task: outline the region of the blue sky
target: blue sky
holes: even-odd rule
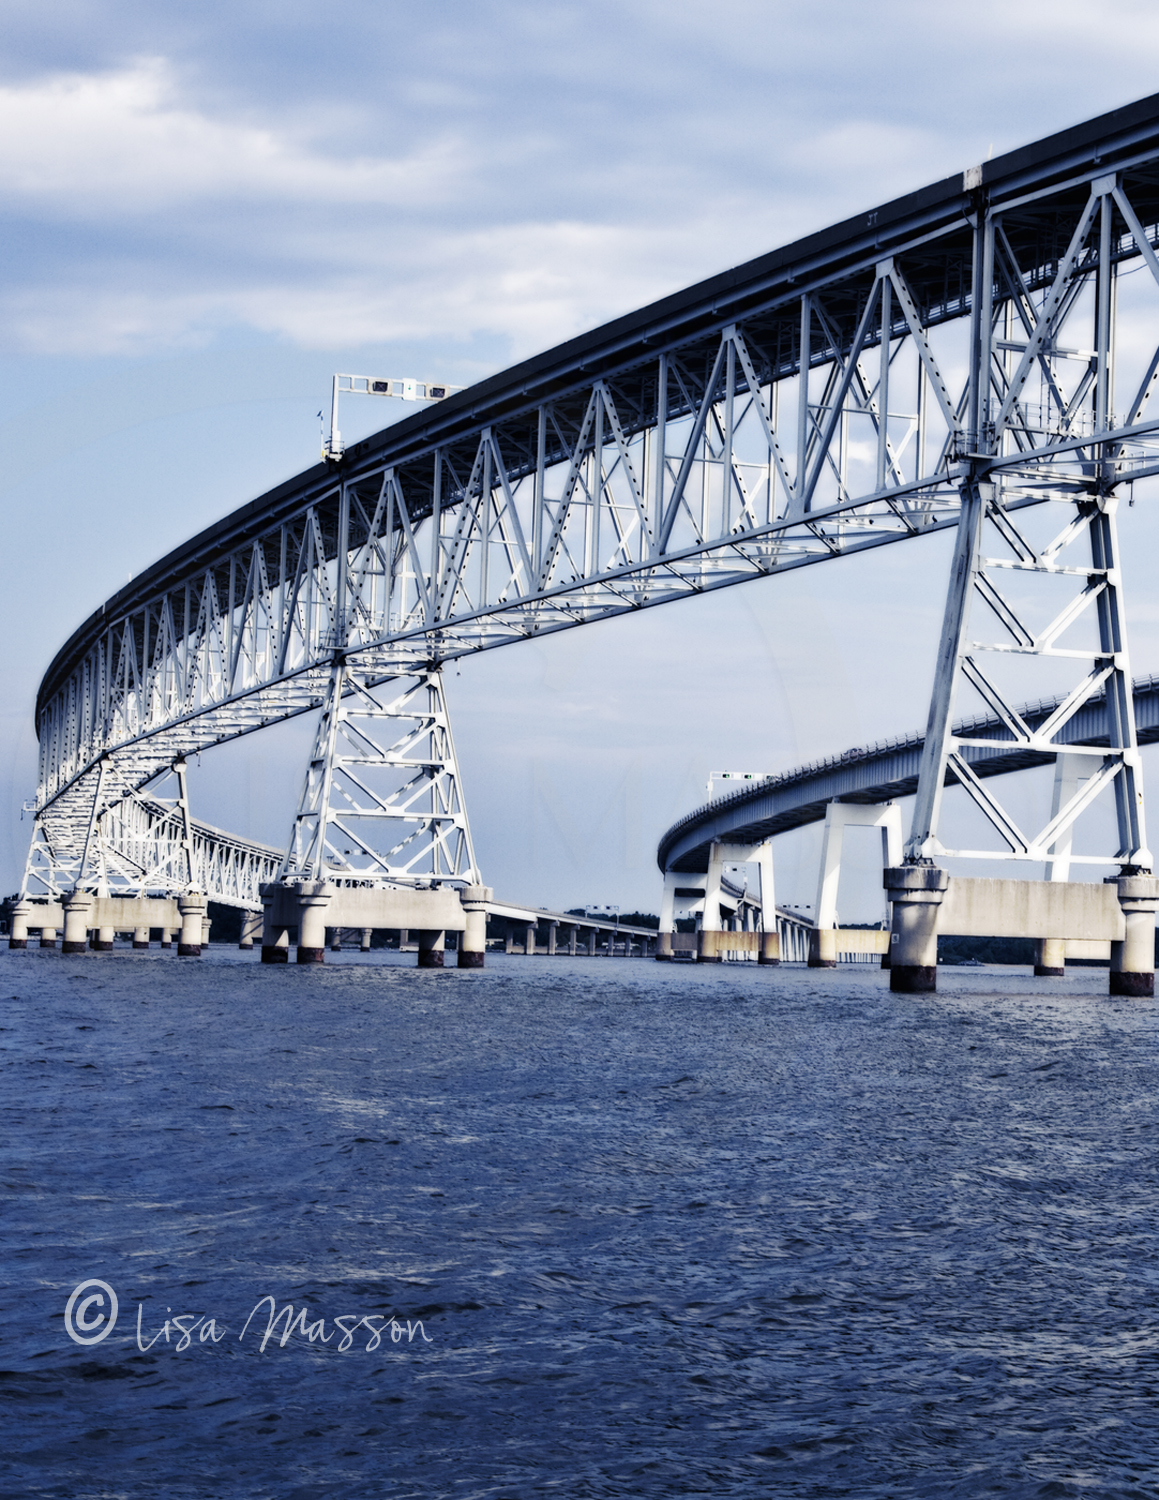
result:
[[[18,812],[36,781],[32,705],[39,676],[71,629],[124,581],[185,536],[315,460],[320,407],[336,369],[468,382],[641,303],[862,208],[1152,91],[1159,73],[1159,16],[1146,4],[1004,3],[959,4],[601,3],[266,4],[9,3],[0,30],[0,493],[4,510],[0,743],[0,890],[17,884],[30,824]],[[728,765],[766,771],[922,724],[945,551],[936,539],[474,660],[447,683],[485,877],[506,895],[550,905],[597,901],[656,908],[655,837],[701,795],[706,771]],[[287,835],[302,748],[298,727],[205,759],[193,782],[201,816],[281,843]],[[783,894],[811,901],[807,836],[783,854]],[[1139,601],[1135,670],[1159,670],[1159,624]],[[350,403],[342,418],[348,441],[382,422],[382,406]]]

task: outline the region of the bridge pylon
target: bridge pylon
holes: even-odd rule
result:
[[[434,668],[372,687],[347,660],[340,660],[333,667],[286,854],[278,879],[285,882],[335,881],[423,887],[476,885],[479,880],[440,671]]]
[[[1055,850],[1066,845],[1071,863],[1119,867],[1120,899],[1128,929],[1139,901],[1159,901],[1145,830],[1142,778],[1131,688],[1123,583],[1116,522],[1118,488],[1136,474],[1114,433],[1136,421],[1155,385],[1157,360],[1131,382],[1125,412],[1115,413],[1115,307],[1121,242],[1134,240],[1158,283],[1159,264],[1116,173],[1091,179],[1085,201],[1067,224],[1068,240],[1032,296],[1011,246],[1005,210],[978,202],[974,224],[971,368],[968,383],[960,514],[905,867],[887,872],[886,883],[902,902],[893,937],[892,987],[899,990],[935,987],[937,912],[944,884],[918,874],[940,857],[1038,861],[1053,871]],[[1007,805],[974,773],[964,752],[997,744],[1030,761],[1084,760],[1089,767],[1038,831],[1025,832]],[[983,847],[948,848],[938,835],[946,780],[960,784],[985,830]],[[1151,993],[1155,955],[1127,939],[1117,943],[1112,960],[1112,993]],[[1105,790],[1114,793],[1117,847],[1071,849],[1071,832]],[[1074,721],[1086,706],[1100,697],[1106,704],[1107,742],[1076,743]],[[969,723],[951,726],[968,695],[1001,725],[980,735]],[[1037,487],[1053,501],[1033,516],[1016,514],[1018,500]],[[1044,718],[1014,708],[1036,688],[1041,699],[1058,697]]]
[[[335,658],[288,846],[277,880],[264,888],[263,962],[287,962],[290,926],[298,925],[297,962],[322,963],[326,925],[413,929],[418,933],[419,967],[442,967],[445,931],[459,931],[458,967],[482,967],[487,909],[492,893],[479,879],[440,671],[435,665],[376,685],[346,657]]]

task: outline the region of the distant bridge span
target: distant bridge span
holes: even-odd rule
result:
[[[1149,867],[1137,791],[1114,510],[1116,488],[1159,472],[1159,306],[1152,338],[1114,341],[1116,276],[1123,267],[1144,272],[1134,286],[1159,287],[1159,96],[1152,97],[883,205],[671,296],[450,396],[301,474],[211,527],[132,580],[76,631],[53,660],[38,693],[37,847],[52,867],[51,888],[83,883],[98,820],[187,755],[322,705],[322,721],[281,879],[477,880],[436,669],[453,658],[954,527],[959,541],[936,688],[941,728],[930,747],[916,851],[931,849],[944,770],[969,779],[970,756],[948,730],[954,675],[963,671],[1011,730],[1017,755],[1052,759],[1064,721],[1095,691],[1106,693],[1113,730],[1100,784],[1118,781],[1122,863]],[[1059,715],[1036,727],[1007,713],[1000,693],[958,650],[975,584],[1016,644],[979,648],[1058,656],[1057,636],[1089,606],[1099,616],[1093,668]],[[405,770],[402,787],[355,810],[387,830],[414,813],[416,776],[447,815],[423,870],[411,835],[384,852],[336,820],[330,797],[339,769],[365,765],[368,744],[382,766]],[[1049,631],[1032,632],[1001,594],[1000,567],[1062,580],[1079,592]],[[1062,533],[1045,546],[1020,531],[1019,512],[1046,502],[1067,513]],[[410,757],[414,734],[379,745],[375,731],[407,710],[435,747]],[[1039,846],[985,805],[1016,857],[1037,858]],[[1009,557],[978,552],[984,521]],[[410,676],[420,687],[377,699],[375,689]],[[1090,536],[1087,558],[1072,564],[1063,549]],[[350,804],[364,795],[359,771],[343,783]]]
[[[680,819],[663,834],[656,853],[661,872],[703,873],[707,870],[713,842],[755,846],[775,836],[824,819],[830,801],[876,804],[915,794],[925,735],[914,735],[854,750],[754,782],[714,799]],[[976,745],[968,752],[970,768],[982,780],[1051,763],[1052,756],[1012,747],[1006,728],[999,719],[989,718],[956,727],[975,738],[994,741],[993,752]],[[1159,743],[1159,676],[1136,680],[1133,693],[1139,744]],[[1103,701],[1087,705],[1066,729],[1073,743],[1107,744],[1106,706]],[[1058,700],[1023,708],[1023,715],[1030,723],[1043,723],[1058,706]]]

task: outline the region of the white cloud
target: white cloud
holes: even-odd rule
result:
[[[236,198],[412,208],[444,199],[464,170],[464,152],[449,134],[437,137],[397,159],[322,154],[285,130],[234,119],[216,118],[182,101],[174,70],[164,58],[140,58],[122,69],[94,74],[67,73],[0,87],[0,193],[77,217],[91,213],[139,216],[206,199]]]
[[[719,218],[705,215],[672,230],[664,226],[573,222],[488,224],[467,231],[435,228],[420,220],[385,229],[377,222],[337,236],[299,225],[279,241],[277,258],[266,268],[247,267],[221,277],[215,264],[198,268],[193,255],[175,276],[167,265],[77,268],[63,284],[0,291],[0,323],[19,347],[44,353],[131,354],[201,346],[223,327],[254,329],[311,349],[420,338],[460,339],[480,330],[506,337],[514,358],[523,357],[760,252],[800,226],[769,212],[748,214],[742,230],[722,239]]]

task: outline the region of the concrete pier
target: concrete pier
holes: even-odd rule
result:
[[[256,942],[260,942],[263,924],[263,916],[262,912],[243,911],[238,949],[252,950]]]
[[[835,928],[829,927],[824,929],[816,928],[809,933],[809,950],[807,962],[809,968],[833,968],[837,966],[837,932]]]
[[[55,948],[56,943],[57,931],[56,926],[42,926],[39,946],[42,948]]]
[[[207,905],[207,899],[201,894],[191,894],[178,897],[178,910],[181,916],[181,929],[178,945],[178,956],[200,956],[204,931],[204,922]]]
[[[418,934],[418,955],[417,966],[421,968],[443,968],[445,961],[445,930],[421,929]]]
[[[1125,931],[1122,941],[1112,941],[1109,994],[1146,998],[1154,996],[1155,913],[1159,906],[1159,879],[1151,875],[1122,876],[1115,882],[1119,904],[1123,912]]]
[[[32,911],[32,904],[26,900],[21,900],[14,905],[11,912],[11,925],[9,943],[9,950],[23,950],[27,948],[29,918]]]
[[[299,937],[296,960],[299,965],[323,962],[326,948],[326,916],[334,895],[334,888],[323,882],[304,883],[297,888],[299,915]]]
[[[951,880],[946,872],[932,865],[914,865],[887,868],[882,875],[892,906],[890,989],[896,993],[927,993],[936,991],[938,914]]]
[[[64,914],[64,934],[62,944],[62,952],[66,954],[79,954],[85,952],[87,945],[88,919],[94,904],[94,897],[89,892],[75,891],[62,898]]]
[[[138,926],[133,929],[133,934],[132,945],[135,950],[148,950],[150,945],[150,929],[146,926]]]
[[[263,885],[262,962],[279,963],[288,961],[291,929],[298,927],[297,962],[306,965],[324,962],[328,928],[336,932],[349,927],[362,933],[365,950],[373,930],[399,931],[401,952],[409,935],[418,936],[419,966],[442,966],[446,931],[463,932],[468,925],[469,903],[460,900],[459,892],[449,887],[419,888],[344,886],[328,882],[289,884],[277,882]],[[481,953],[485,936],[480,935],[479,948],[466,950]],[[485,924],[486,904],[484,900],[481,915]],[[471,887],[470,891],[484,891],[484,887]]]
[[[493,896],[493,888],[476,885],[464,888],[459,894],[465,915],[465,926],[460,938],[457,959],[458,968],[482,968],[485,962],[487,907]]]
[[[360,952],[367,952],[371,951],[371,941],[373,929],[363,927],[360,931]]]
[[[1065,939],[1041,939],[1036,944],[1036,951],[1034,973],[1037,977],[1065,977],[1066,943]]]

